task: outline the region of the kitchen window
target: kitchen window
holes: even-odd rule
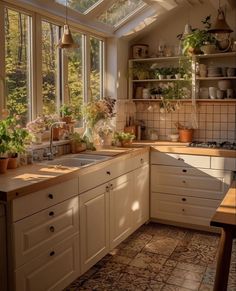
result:
[[[12,8],[10,4],[0,6],[0,14],[4,16],[0,23],[3,33],[0,37],[1,43],[0,51],[3,56],[0,60],[0,90],[1,96],[5,96],[0,102],[0,113],[4,107],[21,116],[23,124],[41,114],[59,113],[59,106],[65,102],[77,103],[81,104],[90,100],[91,98],[98,99],[103,97],[104,53],[104,40],[87,32],[78,31],[76,27],[70,26],[74,40],[79,44],[79,48],[65,51],[59,49],[57,45],[62,34],[62,30],[64,19],[60,22],[51,18],[21,9]]]
[[[5,86],[6,106],[9,112],[21,115],[23,124],[25,124],[31,117],[32,108],[31,107],[32,90],[31,83],[31,74],[32,70],[31,55],[32,50],[31,41],[31,33],[32,21],[31,17],[25,14],[11,9],[5,8],[4,12],[5,50]]]

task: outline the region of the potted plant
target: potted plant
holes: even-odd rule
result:
[[[117,145],[117,143],[124,147],[126,146],[130,146],[131,145],[133,140],[135,137],[136,136],[130,133],[122,132],[115,132],[114,136],[114,140]]]
[[[32,140],[33,143],[37,144],[41,144],[42,142],[42,135],[45,131],[47,127],[47,125],[45,121],[45,117],[43,116],[38,116],[36,119],[31,121],[27,123],[26,127],[28,131],[31,136]]]
[[[75,132],[73,133],[71,133],[69,137],[71,141],[71,151],[73,154],[76,153],[86,150],[86,143],[84,139],[83,139],[79,133]]]
[[[71,123],[73,119],[78,120],[82,119],[81,118],[81,107],[78,105],[70,103],[64,103],[60,108],[60,113],[61,111],[63,118],[62,116],[62,121],[66,122],[67,124]]]
[[[17,116],[11,116],[7,118],[9,135],[10,139],[9,143],[8,154],[9,159],[8,162],[8,169],[13,169],[17,167],[17,161],[18,155],[24,152],[26,148],[27,144],[27,139],[29,138],[29,134],[26,128],[22,128],[18,123],[19,121],[19,117]]]
[[[207,44],[216,45],[216,40],[212,34],[208,32],[208,28],[209,29],[211,25],[209,21],[210,21],[210,16],[208,16],[201,22],[205,25],[205,29],[195,29],[191,32],[193,33],[188,34],[184,37],[182,41],[183,47],[183,53],[184,55],[188,55],[190,56],[194,54],[198,54],[202,53],[201,48],[202,47]]]
[[[4,120],[0,120],[0,174],[2,174],[6,172],[7,171],[8,159],[7,154],[9,147],[10,138],[8,128],[8,123],[6,119],[2,119]]]

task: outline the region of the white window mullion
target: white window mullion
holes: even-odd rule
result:
[[[35,71],[36,73],[34,78],[35,82],[34,85],[34,89],[36,92],[36,99],[34,99],[35,103],[33,107],[34,117],[39,114],[42,113],[43,104],[42,95],[42,32],[41,17],[38,15],[36,15],[35,20],[35,30],[34,28],[35,33],[33,37],[34,49],[34,53],[35,53],[34,57],[35,61]]]
[[[89,102],[87,101],[91,100],[91,96],[90,79],[90,72],[91,68],[90,61],[90,40],[89,35],[84,35],[84,43],[83,58],[84,62],[83,66],[84,72],[84,102]]]
[[[28,73],[28,83],[29,85],[27,89],[28,89],[29,102],[28,109],[28,119],[31,120],[33,119],[34,110],[33,109],[33,104],[35,103],[33,99],[33,96],[37,95],[35,93],[34,87],[35,89],[34,82],[34,75],[35,70],[33,69],[34,67],[35,53],[33,47],[33,39],[35,23],[34,18],[35,20],[35,15],[32,17],[28,18],[29,39],[29,43],[27,49],[27,63],[29,64]]]

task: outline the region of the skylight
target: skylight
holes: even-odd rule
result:
[[[96,5],[94,4],[97,4],[103,0],[72,0],[68,0],[67,2],[67,6],[82,13],[87,13],[85,12],[91,8],[92,7]],[[55,0],[56,2],[65,6],[66,4],[66,0]]]
[[[108,24],[114,26],[114,27],[119,25],[122,21],[133,14],[138,10],[145,5],[147,5],[141,0],[117,0],[104,12],[98,17],[99,21],[104,22],[102,23]]]

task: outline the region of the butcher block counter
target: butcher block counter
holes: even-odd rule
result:
[[[146,141],[134,142],[133,145],[136,146],[149,146],[151,147],[153,151],[158,151],[162,152],[175,153],[183,154],[200,155],[210,156],[223,157],[236,158],[236,150],[218,149],[210,148],[206,148],[188,147],[188,143],[173,142],[165,141]]]
[[[6,202],[11,200],[54,185],[58,183],[67,181],[75,177],[78,177],[79,174],[83,174],[88,173],[96,167],[98,169],[106,164],[107,165],[131,157],[133,157],[142,153],[149,151],[147,147],[141,148],[110,148],[102,149],[92,152],[86,152],[94,155],[101,155],[110,156],[111,158],[107,160],[99,162],[93,165],[84,167],[59,167],[51,165],[46,164],[47,161],[43,161],[42,163],[37,163],[30,165],[20,167],[16,169],[8,170],[6,174],[0,175],[0,201]],[[67,155],[62,157],[69,157],[73,155]]]
[[[226,291],[227,287],[230,264],[232,247],[232,242],[235,237],[236,239],[236,180],[234,180],[231,186],[217,210],[211,221],[211,225],[214,226],[221,227],[222,229],[218,257],[216,273],[214,287],[214,291]]]

